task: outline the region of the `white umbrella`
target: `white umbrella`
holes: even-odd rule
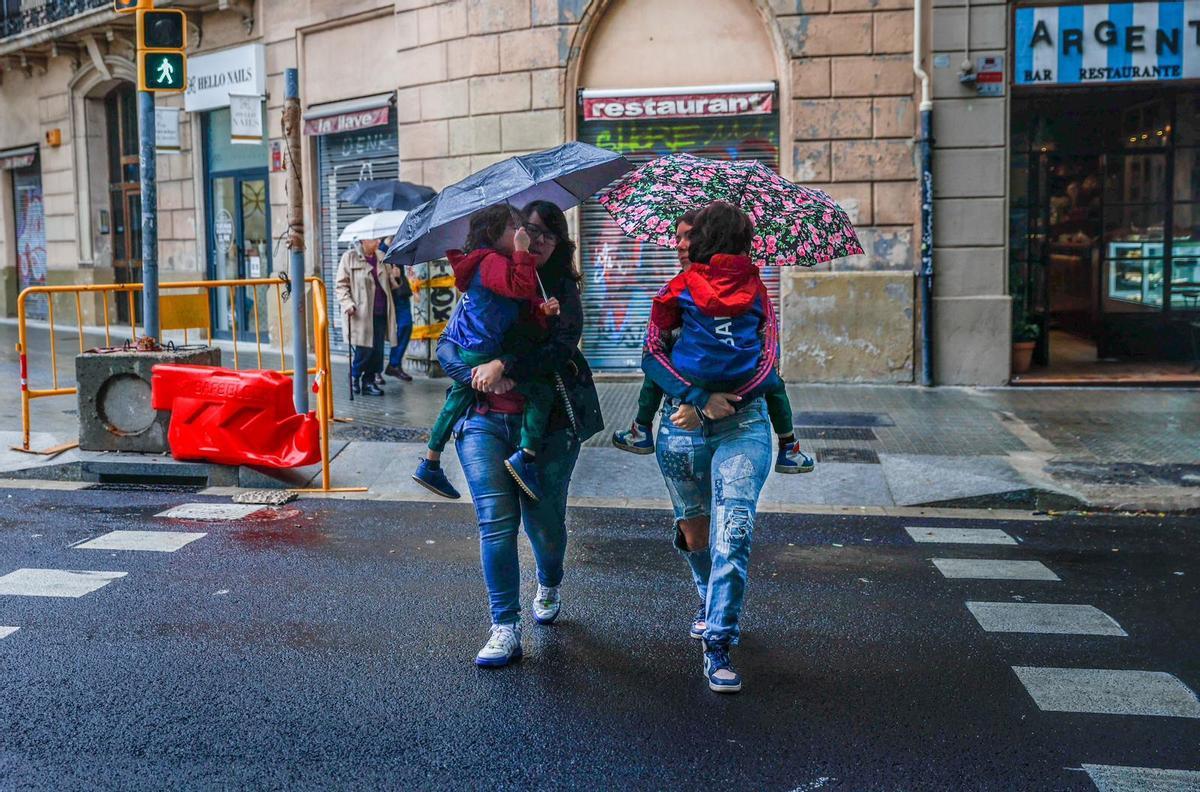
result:
[[[397,232],[408,212],[399,210],[371,213],[348,225],[339,237],[339,242],[351,242],[372,239],[381,239],[392,236]]]

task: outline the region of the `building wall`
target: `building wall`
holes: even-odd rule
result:
[[[932,22],[934,115],[934,277],[935,379],[939,384],[1006,384],[1010,370],[1011,300],[1007,292],[1007,191],[1008,89],[1002,97],[979,97],[974,87],[960,82],[959,75],[967,34],[966,0],[935,0]],[[985,55],[1006,56],[1009,9],[1005,3],[994,0],[970,0],[970,61]],[[936,66],[938,55],[947,59],[944,66]]]

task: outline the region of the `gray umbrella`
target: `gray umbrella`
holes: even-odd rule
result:
[[[534,200],[547,200],[565,210],[573,207],[633,168],[624,156],[580,142],[572,142],[533,154],[513,157],[494,164],[445,189],[434,198],[411,211],[398,231],[386,258],[393,263],[414,264],[441,258],[447,250],[461,247],[465,239],[471,215],[479,209],[505,202],[519,206]]]

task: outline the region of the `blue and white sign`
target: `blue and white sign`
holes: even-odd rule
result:
[[[1174,0],[1167,2],[1141,2],[1055,6],[1021,7],[1015,11],[1013,82],[1017,86],[1072,85],[1190,79],[1200,78],[1200,0]]]

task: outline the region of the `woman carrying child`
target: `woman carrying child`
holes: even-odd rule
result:
[[[538,624],[551,624],[560,614],[567,532],[565,523],[568,489],[581,444],[604,427],[589,366],[578,348],[583,326],[583,311],[574,259],[575,248],[564,213],[551,202],[535,201],[523,209],[522,230],[529,239],[528,253],[535,262],[538,291],[556,314],[543,323],[532,309],[508,332],[500,356],[474,367],[464,361],[463,348],[447,334],[438,343],[439,362],[453,381],[471,387],[476,397],[454,427],[456,449],[474,501],[480,532],[481,561],[488,594],[492,629],[488,640],[474,660],[479,666],[500,667],[521,658],[521,603],[517,537],[523,522],[536,561],[538,586],[533,602],[533,617]],[[554,394],[535,463],[541,491],[536,501],[527,496],[506,463],[522,449],[528,401],[518,392],[534,382],[551,382]]]

